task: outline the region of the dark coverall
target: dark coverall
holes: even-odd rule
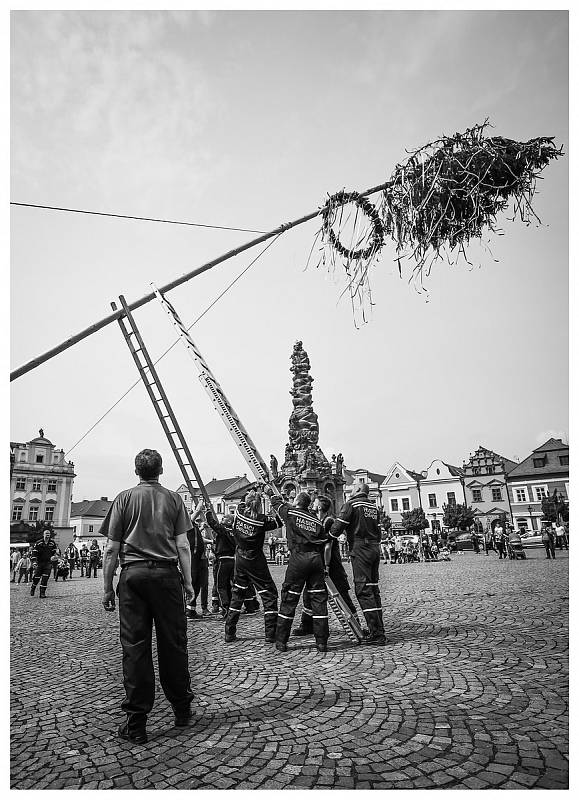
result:
[[[378,508],[364,495],[357,495],[345,503],[332,526],[330,535],[336,539],[344,529],[346,529],[351,558],[356,596],[364,614],[370,636],[383,637],[384,631],[379,583],[380,543],[381,536],[378,521]]]
[[[340,545],[337,539],[331,538],[330,541],[331,547],[331,551],[328,569],[328,573],[329,577],[355,617],[357,613],[356,608],[350,596],[350,587],[348,579],[342,563],[340,552]],[[313,614],[309,589],[305,586],[302,597],[303,607],[299,630],[300,633],[313,633]],[[334,520],[333,516],[327,516],[321,521],[325,532],[328,535]]]
[[[305,585],[311,604],[311,622],[316,641],[325,644],[329,636],[327,593],[324,577],[324,563],[323,552],[328,537],[323,525],[316,515],[304,509],[287,505],[279,496],[271,496],[271,505],[286,525],[290,556],[281,592],[281,601],[277,624],[276,640],[285,644],[289,638],[296,608]]]
[[[261,597],[264,609],[265,638],[274,641],[277,617],[277,589],[271,576],[263,549],[266,533],[279,527],[278,522],[261,513],[252,518],[247,511],[242,513],[238,510],[235,515],[233,527],[233,535],[236,543],[233,585],[230,606],[226,617],[225,630],[226,637],[235,636],[237,624],[244,600],[248,599],[248,593],[252,583],[255,587],[257,592]]]
[[[194,592],[194,597],[191,604],[195,608],[199,594],[201,597],[201,605],[202,611],[208,611],[208,560],[206,556],[205,544],[201,532],[194,522],[193,527],[187,534],[191,553],[191,576]]]
[[[36,563],[33,575],[30,594],[33,595],[38,584],[40,581],[40,597],[45,597],[49,578],[52,566],[51,559],[56,553],[57,549],[56,543],[51,538],[46,544],[43,539],[35,543],[32,549],[32,558]]]
[[[219,604],[223,610],[224,616],[227,612],[231,602],[232,586],[235,558],[235,541],[232,528],[228,528],[217,520],[212,511],[208,510],[206,514],[207,523],[215,533],[214,545],[216,562],[214,573],[214,581],[217,591],[217,596]]]

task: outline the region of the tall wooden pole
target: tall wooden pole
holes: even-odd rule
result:
[[[274,237],[288,230],[311,220],[321,213],[321,208],[298,219],[281,225],[273,230],[262,235],[187,273],[158,289],[164,294],[233,257]],[[114,313],[93,324],[37,357],[11,372],[10,379],[12,381],[18,378],[67,349],[125,315],[124,311],[120,309]],[[130,312],[141,307],[155,298],[156,293],[152,292],[128,305]],[[387,182],[363,191],[360,196],[367,196],[386,189],[392,182]]]

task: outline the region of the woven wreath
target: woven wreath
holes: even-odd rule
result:
[[[329,197],[322,211],[323,224],[322,229],[332,246],[344,257],[353,260],[360,260],[369,258],[377,253],[381,248],[384,242],[384,231],[382,221],[376,208],[370,201],[356,192],[349,192],[341,191]],[[355,250],[345,247],[340,241],[332,227],[335,221],[336,208],[351,202],[367,215],[372,225],[372,230],[370,242],[366,247]]]

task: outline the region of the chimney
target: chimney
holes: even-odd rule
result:
[[[101,499],[100,497],[101,501],[108,501],[108,497],[101,497]]]

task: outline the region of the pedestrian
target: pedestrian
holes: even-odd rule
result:
[[[494,537],[499,555],[499,560],[507,557],[507,538],[504,530],[500,521],[494,526]]]
[[[313,511],[322,524],[324,534],[328,540],[324,550],[324,562],[326,572],[354,616],[358,614],[350,595],[350,585],[340,555],[339,541],[335,538],[328,536],[335,518],[330,514],[331,501],[326,495],[320,495],[315,499]],[[293,636],[305,636],[314,633],[312,596],[306,584],[302,599],[303,605],[300,625],[294,631]]]
[[[234,574],[231,602],[225,621],[225,642],[230,643],[235,641],[237,626],[243,602],[249,590],[250,582],[261,596],[264,609],[265,640],[271,643],[275,642],[278,593],[267,564],[263,549],[266,532],[277,529],[278,522],[262,513],[262,501],[260,492],[251,490],[247,494],[243,505],[239,505],[234,516],[233,533],[236,544]]]
[[[269,550],[270,556],[270,560],[275,561],[276,548],[277,540],[273,533],[271,533],[268,540]]]
[[[562,551],[563,545],[567,551],[568,549],[568,542],[564,525],[560,521],[555,528],[556,539],[558,548]]]
[[[128,719],[117,731],[120,737],[138,745],[147,742],[146,721],[154,703],[155,691],[155,677],[152,653],[152,627],[154,621],[160,682],[165,695],[173,708],[175,726],[185,727],[192,718],[191,703],[193,698],[189,670],[187,648],[187,627],[183,590],[188,599],[192,598],[190,553],[187,534],[192,524],[181,496],[158,483],[162,470],[162,458],[156,450],[145,449],[135,457],[135,471],[141,480],[138,485],[122,492],[116,497],[101,529],[108,537],[103,569],[104,587],[103,605],[106,611],[115,610],[115,594],[113,590],[113,573],[119,557],[121,568],[117,589],[119,604],[120,637],[123,654],[123,677],[126,697],[121,706]]]
[[[81,572],[81,577],[88,577],[89,561],[89,552],[87,544],[83,542],[79,555],[80,564]]]
[[[548,559],[555,559],[555,547],[554,534],[551,527],[547,525],[543,525],[541,532],[541,538],[547,554],[546,557]]]
[[[478,534],[476,530],[473,530],[471,534],[471,540],[473,548],[473,550],[475,554],[479,554],[480,553],[478,537]]]
[[[429,561],[433,558],[430,539],[427,533],[424,531],[421,536],[422,550],[424,557],[424,559]]]
[[[485,553],[487,557],[489,554],[489,550],[496,552],[495,541],[495,536],[492,528],[488,527],[485,533]]]
[[[402,558],[403,544],[402,539],[399,533],[397,532],[394,537],[393,543],[394,547],[394,564],[401,562]]]
[[[78,552],[76,546],[71,542],[65,552],[66,557],[68,562],[69,572],[71,579],[73,575],[73,571],[77,564],[78,556]]]
[[[27,550],[27,555],[30,561],[30,565],[28,571],[28,582],[32,583],[33,576],[36,566],[36,562],[33,558],[32,549]]]
[[[276,513],[284,522],[290,546],[290,556],[282,586],[280,608],[278,612],[275,647],[280,652],[286,652],[296,608],[305,585],[309,601],[312,624],[317,650],[326,653],[329,634],[327,599],[327,592],[325,584],[324,548],[328,540],[328,533],[324,528],[323,522],[310,510],[311,496],[306,492],[298,492],[292,506],[288,505],[281,497],[273,494],[273,490],[268,486],[264,490],[270,497],[271,504]],[[330,504],[329,499],[323,513],[327,514]]]
[[[57,572],[59,563],[62,557],[62,553],[58,545],[55,552],[51,559],[51,566],[53,574],[53,578],[56,580],[57,576]]]
[[[226,616],[231,603],[233,578],[235,561],[235,540],[233,532],[234,517],[228,514],[224,516],[222,522],[219,522],[211,507],[204,512],[207,522],[214,532],[215,536],[215,546],[216,566],[215,581],[219,604],[223,618]]]
[[[347,538],[345,534],[341,534],[339,538],[340,553],[342,560],[349,561],[349,555],[348,551]]]
[[[364,613],[369,634],[363,638],[363,643],[382,646],[386,644],[379,587],[380,533],[378,525],[378,508],[369,501],[369,486],[362,482],[358,490],[342,508],[330,531],[330,536],[338,536],[346,528],[352,563],[356,597]]]
[[[88,577],[90,578],[92,573],[95,579],[97,576],[97,570],[101,562],[102,553],[96,539],[93,539],[88,552],[89,553],[88,570]]]
[[[198,619],[203,616],[209,615],[208,602],[209,563],[206,549],[207,545],[206,540],[196,522],[203,510],[203,502],[201,499],[191,516],[192,525],[187,535],[191,554],[191,581],[194,591],[193,596],[187,606],[187,618],[192,619]],[[197,612],[196,606],[199,596],[201,604],[201,614]]]
[[[32,561],[26,552],[20,559],[18,563],[16,568],[18,575],[18,583],[19,585],[23,577],[24,578],[24,582],[28,584],[28,576]]]
[[[382,556],[385,563],[390,561],[389,547],[388,545],[389,537],[387,529],[381,526],[381,536],[380,547]]]
[[[52,566],[52,561],[58,549],[56,544],[52,538],[52,534],[49,529],[45,529],[43,533],[43,537],[35,543],[32,549],[32,558],[36,563],[30,591],[32,597],[35,593],[36,587],[40,581],[40,598],[45,598],[48,583]]]
[[[14,583],[16,578],[18,561],[19,563],[21,556],[20,551],[13,549],[10,554],[11,572],[11,577],[10,582]]]

